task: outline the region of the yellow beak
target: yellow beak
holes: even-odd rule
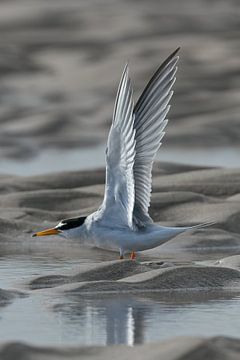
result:
[[[46,236],[60,234],[58,233],[62,232],[54,228],[50,228],[52,229],[49,229],[35,233],[31,236],[33,237],[40,236]]]

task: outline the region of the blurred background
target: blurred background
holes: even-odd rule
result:
[[[104,148],[110,124],[117,87],[124,65],[128,61],[130,65],[130,74],[133,81],[136,99],[151,75],[159,65],[172,51],[181,46],[179,66],[174,96],[171,101],[170,119],[163,145],[158,158],[165,161],[176,161],[206,165],[239,166],[240,156],[240,2],[236,0],[144,0],[5,0],[0,0],[0,173],[28,174],[99,167],[104,164]]]

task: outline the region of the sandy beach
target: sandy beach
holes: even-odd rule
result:
[[[104,170],[54,174],[27,177],[9,176],[1,176],[0,215],[1,228],[0,241],[1,253],[13,257],[22,254],[33,257],[40,254],[55,261],[67,255],[77,262],[65,271],[63,266],[57,271],[53,269],[50,274],[27,277],[9,288],[2,289],[0,293],[2,307],[7,309],[10,304],[14,305],[20,297],[24,300],[45,298],[44,302],[51,313],[69,314],[68,302],[72,303],[70,314],[78,313],[80,308],[89,300],[93,302],[100,298],[113,301],[115,296],[137,296],[138,301],[155,301],[154,296],[168,304],[172,302],[199,301],[205,297],[213,299],[233,297],[240,292],[240,247],[239,228],[240,206],[240,173],[239,169],[200,168],[183,165],[156,163],[154,169],[153,186],[152,216],[155,221],[167,225],[180,225],[193,224],[208,220],[215,220],[216,224],[200,230],[195,230],[180,236],[157,248],[138,254],[137,261],[118,260],[118,253],[94,249],[82,248],[74,241],[55,238],[31,238],[34,231],[51,226],[61,219],[79,214],[86,215],[93,211],[101,202],[104,186]],[[2,345],[1,354],[14,358],[15,351],[20,351],[24,359],[29,357],[35,359],[43,353],[46,359],[50,359],[58,354],[67,359],[78,357],[107,358],[113,352],[125,358],[145,352],[150,359],[159,354],[165,359],[197,359],[203,352],[217,359],[222,350],[226,360],[239,357],[239,341],[221,338],[205,339],[200,338],[184,339],[176,338],[163,343],[134,348],[85,348],[69,350],[34,348],[24,345]],[[183,348],[182,358],[174,349],[179,346]],[[228,350],[233,346],[234,350]]]
[[[181,46],[179,67],[170,119],[165,139],[169,150],[171,146],[195,147],[234,146],[239,149],[239,58],[240,54],[239,41],[239,6],[235,1],[221,2],[198,0],[183,0],[180,7],[177,0],[167,3],[163,1],[124,1],[96,0],[84,1],[70,0],[66,3],[60,0],[38,1],[27,0],[19,1],[1,2],[0,23],[1,32],[0,93],[0,158],[23,159],[35,157],[44,149],[72,149],[99,145],[105,140],[110,125],[117,85],[124,65],[128,60],[136,96],[138,96],[151,75],[164,59],[177,47]]]
[[[240,305],[240,157],[239,23],[240,7],[236,1],[185,0],[159,1],[76,0],[20,1],[0,1],[0,80],[0,341],[0,359],[128,359],[134,357],[141,359],[185,360],[210,359],[234,360],[240,357],[238,310]],[[211,220],[215,225],[183,234],[157,248],[137,254],[137,260],[118,260],[118,253],[96,249],[80,247],[76,241],[53,238],[31,238],[33,232],[54,226],[60,219],[90,214],[101,204],[105,183],[104,146],[111,121],[115,94],[123,67],[128,61],[136,99],[151,75],[163,60],[181,45],[179,66],[167,131],[153,171],[153,191],[150,213],[155,222],[169,226],[192,225]]]
[[[41,359],[45,360],[52,359],[106,359],[110,359],[113,357],[116,359],[128,359],[136,356],[139,359],[146,359],[153,360],[159,358],[169,360],[175,360],[180,359],[184,360],[193,359],[206,359],[217,360],[221,359],[226,360],[235,360],[239,359],[239,340],[218,337],[207,339],[197,338],[180,338],[157,344],[151,344],[134,347],[128,347],[118,346],[105,348],[101,347],[66,349],[58,350],[50,348],[45,349],[18,344],[7,345],[0,347],[0,355],[2,359],[13,359],[17,356],[23,359]]]

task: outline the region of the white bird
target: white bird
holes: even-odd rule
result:
[[[135,252],[141,251],[157,247],[181,233],[191,229],[205,226],[206,224],[184,227],[165,227],[153,223],[148,211],[150,204],[152,181],[152,167],[155,156],[161,144],[161,140],[164,135],[164,129],[168,121],[166,117],[170,107],[169,102],[173,94],[172,88],[176,78],[178,56],[176,56],[179,47],[161,65],[150,80],[134,107],[131,83],[128,72],[128,65],[125,66],[119,86],[115,103],[112,123],[108,137],[106,153],[106,180],[104,201],[97,211],[87,216],[63,220],[54,228],[35,233],[33,236],[57,235],[77,239],[82,244],[113,250],[118,250],[122,260],[125,253],[131,253],[131,260],[136,257]]]

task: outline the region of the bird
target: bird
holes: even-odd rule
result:
[[[112,121],[108,137],[106,151],[106,170],[105,191],[103,201],[100,207],[90,215],[62,220],[53,228],[34,233],[32,236],[42,236],[57,235],[78,240],[80,244],[119,252],[119,258],[123,259],[126,254],[130,254],[130,259],[134,260],[138,252],[154,248],[172,239],[178,235],[190,230],[210,225],[210,223],[203,223],[192,226],[176,227],[167,227],[154,223],[149,213],[152,185],[152,169],[155,156],[161,145],[161,141],[165,133],[164,130],[168,122],[167,117],[170,107],[169,103],[173,93],[173,88],[176,78],[179,47],[160,65],[151,78],[134,106],[132,83],[129,76],[129,68],[126,64],[119,84],[114,107]]]

